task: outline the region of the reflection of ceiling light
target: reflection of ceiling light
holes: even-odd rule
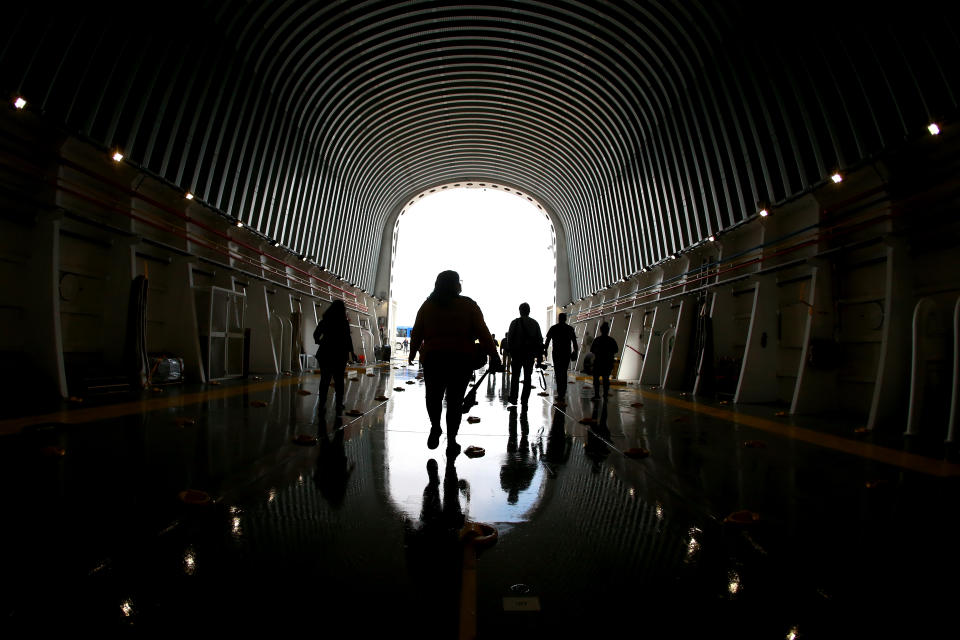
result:
[[[23,97],[19,96],[13,102],[16,109],[22,109],[26,106],[27,102]]]
[[[192,193],[188,192],[184,195],[187,200],[191,200],[194,199],[194,195]]]
[[[763,210],[759,211],[759,215],[762,217],[766,217],[770,214],[769,213],[766,209],[761,209]]]
[[[939,135],[940,131],[940,130],[939,126],[935,123],[931,123],[927,128],[931,135]]]
[[[831,178],[833,182],[838,184],[842,182],[843,178],[840,173],[836,173],[831,176]]]
[[[117,162],[120,162],[124,157],[124,156],[121,152],[117,151],[112,155],[112,159]]]

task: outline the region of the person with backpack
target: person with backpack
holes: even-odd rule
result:
[[[461,283],[458,273],[452,270],[442,272],[437,276],[434,289],[418,310],[411,337],[408,361],[412,365],[419,351],[426,394],[426,406],[431,428],[427,443],[428,449],[437,449],[442,431],[440,419],[446,396],[447,458],[456,457],[461,448],[456,439],[462,416],[462,406],[466,390],[475,367],[474,361],[479,351],[489,356],[491,371],[499,371],[500,359],[479,307],[471,298],[461,295]]]
[[[524,385],[522,394],[520,398],[523,412],[526,411],[532,385],[531,378],[535,359],[538,367],[542,364],[543,352],[543,341],[540,326],[535,320],[529,317],[530,307],[528,303],[524,302],[519,307],[520,316],[511,322],[506,341],[508,344],[513,365],[508,402],[514,409],[517,404],[521,371],[524,376]]]
[[[571,360],[576,358],[578,347],[574,328],[566,323],[567,315],[561,312],[558,317],[558,322],[548,330],[543,353],[545,358],[551,342],[553,341],[552,359],[554,367],[554,373],[556,380],[556,398],[555,403],[559,406],[565,406],[565,395],[567,387],[567,378],[566,373]]]

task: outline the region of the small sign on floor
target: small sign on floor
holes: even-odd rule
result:
[[[525,597],[503,597],[503,605],[504,611],[540,611],[540,607],[539,598],[535,596],[529,596]]]

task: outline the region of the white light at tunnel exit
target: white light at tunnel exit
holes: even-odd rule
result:
[[[927,128],[931,135],[939,135],[940,131],[940,130],[939,126],[935,123],[931,123]]]
[[[18,96],[13,102],[15,109],[22,110],[26,106],[27,102],[22,96]]]
[[[834,173],[831,177],[832,181],[837,184],[841,183],[843,179],[842,175],[838,173]]]
[[[116,162],[120,162],[124,157],[124,155],[118,151],[117,151],[112,155],[112,159]]]

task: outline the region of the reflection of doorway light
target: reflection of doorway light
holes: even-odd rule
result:
[[[513,485],[518,459],[506,452],[507,438],[505,433],[502,438],[487,436],[474,438],[487,446],[486,456],[468,461],[462,454],[456,461],[456,494],[462,511],[468,520],[495,523],[517,523],[527,521],[534,513],[542,498],[546,476],[533,445],[529,456],[521,464],[529,469],[529,478]],[[454,489],[446,482],[445,457],[441,449],[433,451],[426,448],[426,431],[419,433],[403,430],[403,426],[414,421],[418,424],[426,420],[425,409],[421,403],[390,403],[387,416],[386,447],[387,488],[394,507],[411,521],[419,519],[423,508],[424,495],[429,479],[426,462],[432,458],[438,462],[439,484],[437,488],[442,499],[452,499],[444,494]],[[460,442],[470,442],[469,436],[461,435]],[[494,445],[494,441],[503,447],[498,452]]]

